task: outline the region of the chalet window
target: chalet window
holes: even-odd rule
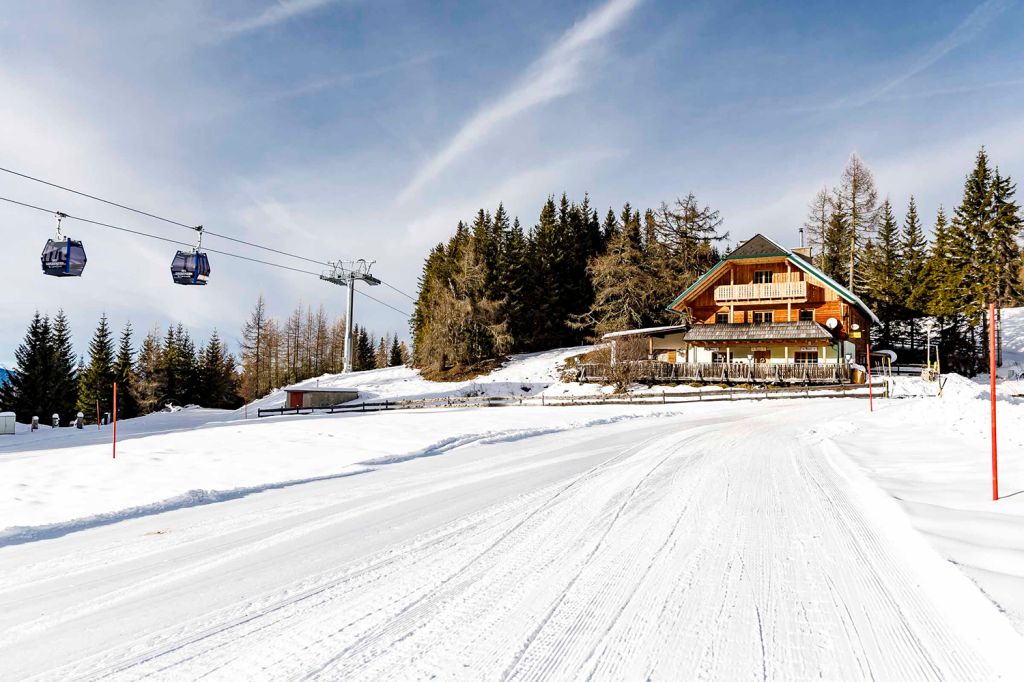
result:
[[[729,313],[716,313],[715,320],[715,324],[725,324],[729,323]]]
[[[773,279],[773,271],[755,271],[754,276],[754,283],[757,284],[772,283]]]
[[[814,321],[814,310],[810,309],[799,310],[799,321]]]
[[[753,311],[753,322],[756,324],[773,323],[773,311],[767,311],[763,312],[759,311]]]
[[[712,354],[712,363],[723,363],[727,362],[727,353],[723,351],[713,351]]]
[[[794,362],[797,364],[818,364],[818,351],[797,351],[794,356]]]

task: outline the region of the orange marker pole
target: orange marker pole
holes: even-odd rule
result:
[[[995,502],[999,499],[998,488],[997,447],[996,367],[996,330],[995,307],[994,303],[989,304],[989,352],[990,386],[991,420],[991,448],[992,470],[992,498]]]
[[[873,397],[872,378],[871,369],[870,348],[870,344],[866,343],[867,367],[867,375],[869,390],[869,411],[873,412]]]
[[[117,427],[117,384],[116,381],[113,385],[113,433],[112,454],[112,458],[116,460],[116,449]]]

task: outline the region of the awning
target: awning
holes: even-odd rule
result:
[[[832,335],[818,323],[810,321],[752,324],[705,324],[693,326],[684,336],[684,340],[691,343],[712,342],[764,342],[787,341],[833,341]]]

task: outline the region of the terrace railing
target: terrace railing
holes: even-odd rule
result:
[[[807,281],[803,281],[742,284],[724,285],[716,287],[714,291],[716,302],[754,301],[759,300],[771,301],[778,300],[805,300],[807,296]]]
[[[738,362],[672,363],[650,360],[627,362],[616,368],[608,364],[590,363],[579,365],[579,381],[600,382],[613,380],[616,375],[627,376],[636,382],[657,383],[687,381],[694,382],[725,383],[771,383],[842,384],[851,382],[850,364],[844,363],[807,364],[799,363],[762,363]]]

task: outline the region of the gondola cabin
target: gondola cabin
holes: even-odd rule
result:
[[[170,269],[174,283],[182,285],[206,285],[211,271],[208,258],[206,252],[194,251],[187,252],[178,250],[173,260]]]
[[[87,262],[87,258],[82,242],[68,238],[47,240],[41,255],[42,272],[46,275],[61,277],[77,277],[82,275]]]

